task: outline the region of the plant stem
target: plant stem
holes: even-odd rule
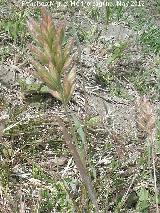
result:
[[[87,113],[88,115],[87,111],[88,113],[88,106],[87,93],[85,85],[85,79],[84,72],[82,67],[81,54],[82,54],[81,45],[79,39],[77,35],[76,28],[75,30],[74,24],[72,26],[72,28],[74,32],[75,37],[77,44],[78,50],[78,54],[80,66],[80,68],[82,76],[82,87],[84,94],[84,100],[85,104],[84,102],[85,110],[85,122],[86,124]],[[84,149],[85,161],[87,161],[87,155],[88,149],[86,139],[86,128],[84,127],[85,138],[84,142],[83,146],[84,144]],[[73,10],[72,13],[74,14]],[[73,22],[74,23],[73,21],[72,19],[72,24]]]
[[[75,132],[75,130],[73,126],[69,112],[66,104],[64,104],[64,107],[65,113],[67,117],[68,122],[71,129],[71,133],[73,137],[73,139],[76,144],[76,146],[78,146],[77,142],[77,138]]]
[[[68,130],[65,126],[62,120],[59,117],[57,118],[59,123],[62,128],[62,131],[64,136],[65,142],[67,145],[73,157],[78,170],[79,170],[81,176],[87,188],[90,198],[92,201],[94,205],[96,212],[97,213],[99,212],[99,209],[95,192],[88,172],[86,167],[83,163],[79,154],[78,149],[77,149],[71,136],[68,131]]]

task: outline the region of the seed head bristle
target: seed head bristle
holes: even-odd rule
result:
[[[50,89],[50,93],[56,98],[60,100],[65,104],[69,102],[73,93],[75,86],[75,68],[73,60],[73,56],[70,54],[73,42],[73,38],[68,44],[64,44],[64,40],[65,28],[64,23],[59,24],[59,26],[55,26],[54,22],[52,22],[52,18],[44,8],[41,12],[42,14],[42,21],[36,21],[30,18],[28,22],[28,27],[31,34],[34,38],[36,42],[36,46],[32,45],[29,46],[30,50],[32,53],[31,61],[36,70],[33,74],[37,77]]]
[[[148,99],[145,96],[140,98],[137,101],[138,120],[138,124],[141,129],[149,135],[154,131],[156,122],[156,118],[153,106],[152,105]]]

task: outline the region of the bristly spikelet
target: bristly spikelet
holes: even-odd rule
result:
[[[139,98],[137,101],[138,118],[138,124],[141,129],[149,135],[154,131],[156,123],[156,117],[154,112],[153,107],[147,98],[144,96],[143,98]]]
[[[38,22],[31,18],[28,21],[28,28],[31,34],[35,40],[37,45],[36,46],[32,45],[29,46],[31,53],[32,51],[32,56],[31,61],[36,70],[33,74],[37,77],[44,83],[48,86],[52,95],[60,100],[66,105],[69,101],[73,93],[75,85],[75,68],[73,64],[73,56],[71,56],[71,48],[73,43],[73,39],[65,45],[64,44],[65,27],[63,23],[60,23],[58,27],[55,26],[50,15],[46,12],[44,7],[41,12],[42,16],[42,21]]]
[[[152,159],[153,172],[154,182],[154,188],[155,194],[156,208],[155,212],[158,213],[159,213],[159,209],[158,190],[157,185],[156,166],[156,154],[157,150],[156,135],[156,114],[154,113],[154,109],[153,107],[147,98],[144,96],[143,98],[139,98],[137,101],[138,118],[138,122],[139,126],[146,134],[148,141],[148,167],[152,177],[151,162],[151,157]]]

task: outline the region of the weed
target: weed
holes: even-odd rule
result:
[[[92,8],[89,13],[89,15],[93,20],[98,21],[100,17],[101,13],[102,12],[98,9],[100,8]]]
[[[20,39],[21,42],[23,40],[26,35],[26,30],[25,25],[26,15],[24,11],[19,11],[21,12],[16,12],[14,16],[14,17],[11,18],[7,20],[2,20],[1,25],[0,23],[0,27],[1,31],[3,31],[8,34],[8,36],[12,39],[13,39],[14,42],[18,41]]]
[[[151,12],[150,7],[151,9],[153,4],[152,2],[150,6],[150,2],[148,2],[149,4],[142,7],[139,7],[137,10],[137,7],[133,8],[132,12],[129,10],[128,9],[127,17],[124,17],[124,18],[133,29],[134,30],[138,32],[139,36],[137,39],[137,43],[139,41],[144,47],[147,52],[151,52],[150,51],[155,53],[158,54],[160,49],[160,42],[159,44],[160,39],[159,35],[160,35],[159,31],[159,27],[155,24],[155,19],[153,16],[149,16],[147,11]],[[156,4],[157,4],[155,0],[154,2]],[[158,8],[158,5],[157,6]]]
[[[50,93],[55,97],[62,101],[72,132],[72,138],[66,128],[63,122],[60,118],[57,118],[60,125],[61,126],[65,141],[75,161],[76,165],[85,184],[88,190],[89,195],[94,205],[97,213],[99,210],[97,201],[91,181],[89,176],[87,170],[84,160],[81,159],[78,148],[74,143],[77,141],[73,126],[71,122],[70,116],[67,109],[67,104],[71,98],[74,89],[75,81],[75,69],[72,64],[73,59],[70,55],[71,46],[73,42],[72,41],[67,45],[63,46],[64,34],[64,25],[61,23],[59,28],[56,28],[52,22],[52,18],[48,15],[44,9],[42,11],[42,20],[39,25],[39,23],[32,19],[29,20],[28,25],[31,33],[34,37],[39,45],[39,47],[31,46],[30,48],[34,54],[34,58],[32,60],[33,65],[37,69],[35,75],[50,89]],[[65,73],[68,68],[70,72]],[[82,134],[82,128],[80,132]]]
[[[156,53],[158,54],[160,51],[160,29],[158,27],[152,26],[147,30],[148,31],[143,32],[140,38],[140,41],[147,45],[148,47]]]
[[[124,56],[124,52],[127,47],[127,43],[118,43],[114,45],[112,49],[112,53],[111,55],[107,60],[107,64],[110,65],[115,63],[119,60]]]
[[[73,209],[72,203],[71,201],[64,181],[60,179],[55,180],[57,179],[55,177],[51,176],[44,171],[39,165],[33,164],[32,166],[32,170],[33,178],[43,181],[44,180],[48,182],[50,186],[50,187],[47,188],[47,187],[41,189],[40,192],[40,199],[39,212],[45,212],[52,211],[54,208],[56,211],[60,211],[64,210],[69,211],[72,206]]]
[[[149,192],[146,188],[142,186],[138,192],[138,197],[139,197],[137,206],[137,210],[141,212],[146,212],[148,209],[150,205],[149,200]]]
[[[94,38],[94,34],[95,35],[97,31],[97,27],[95,26],[94,26],[89,30],[79,28],[81,29],[78,29],[77,35],[80,42],[85,42],[90,41]]]
[[[125,11],[129,8],[125,6],[124,7],[122,2],[117,2],[115,1],[111,2],[105,1],[105,13],[104,11],[105,15],[105,20],[106,27],[107,29],[108,24],[113,21],[117,21],[118,22],[122,19],[124,19],[124,15]]]

